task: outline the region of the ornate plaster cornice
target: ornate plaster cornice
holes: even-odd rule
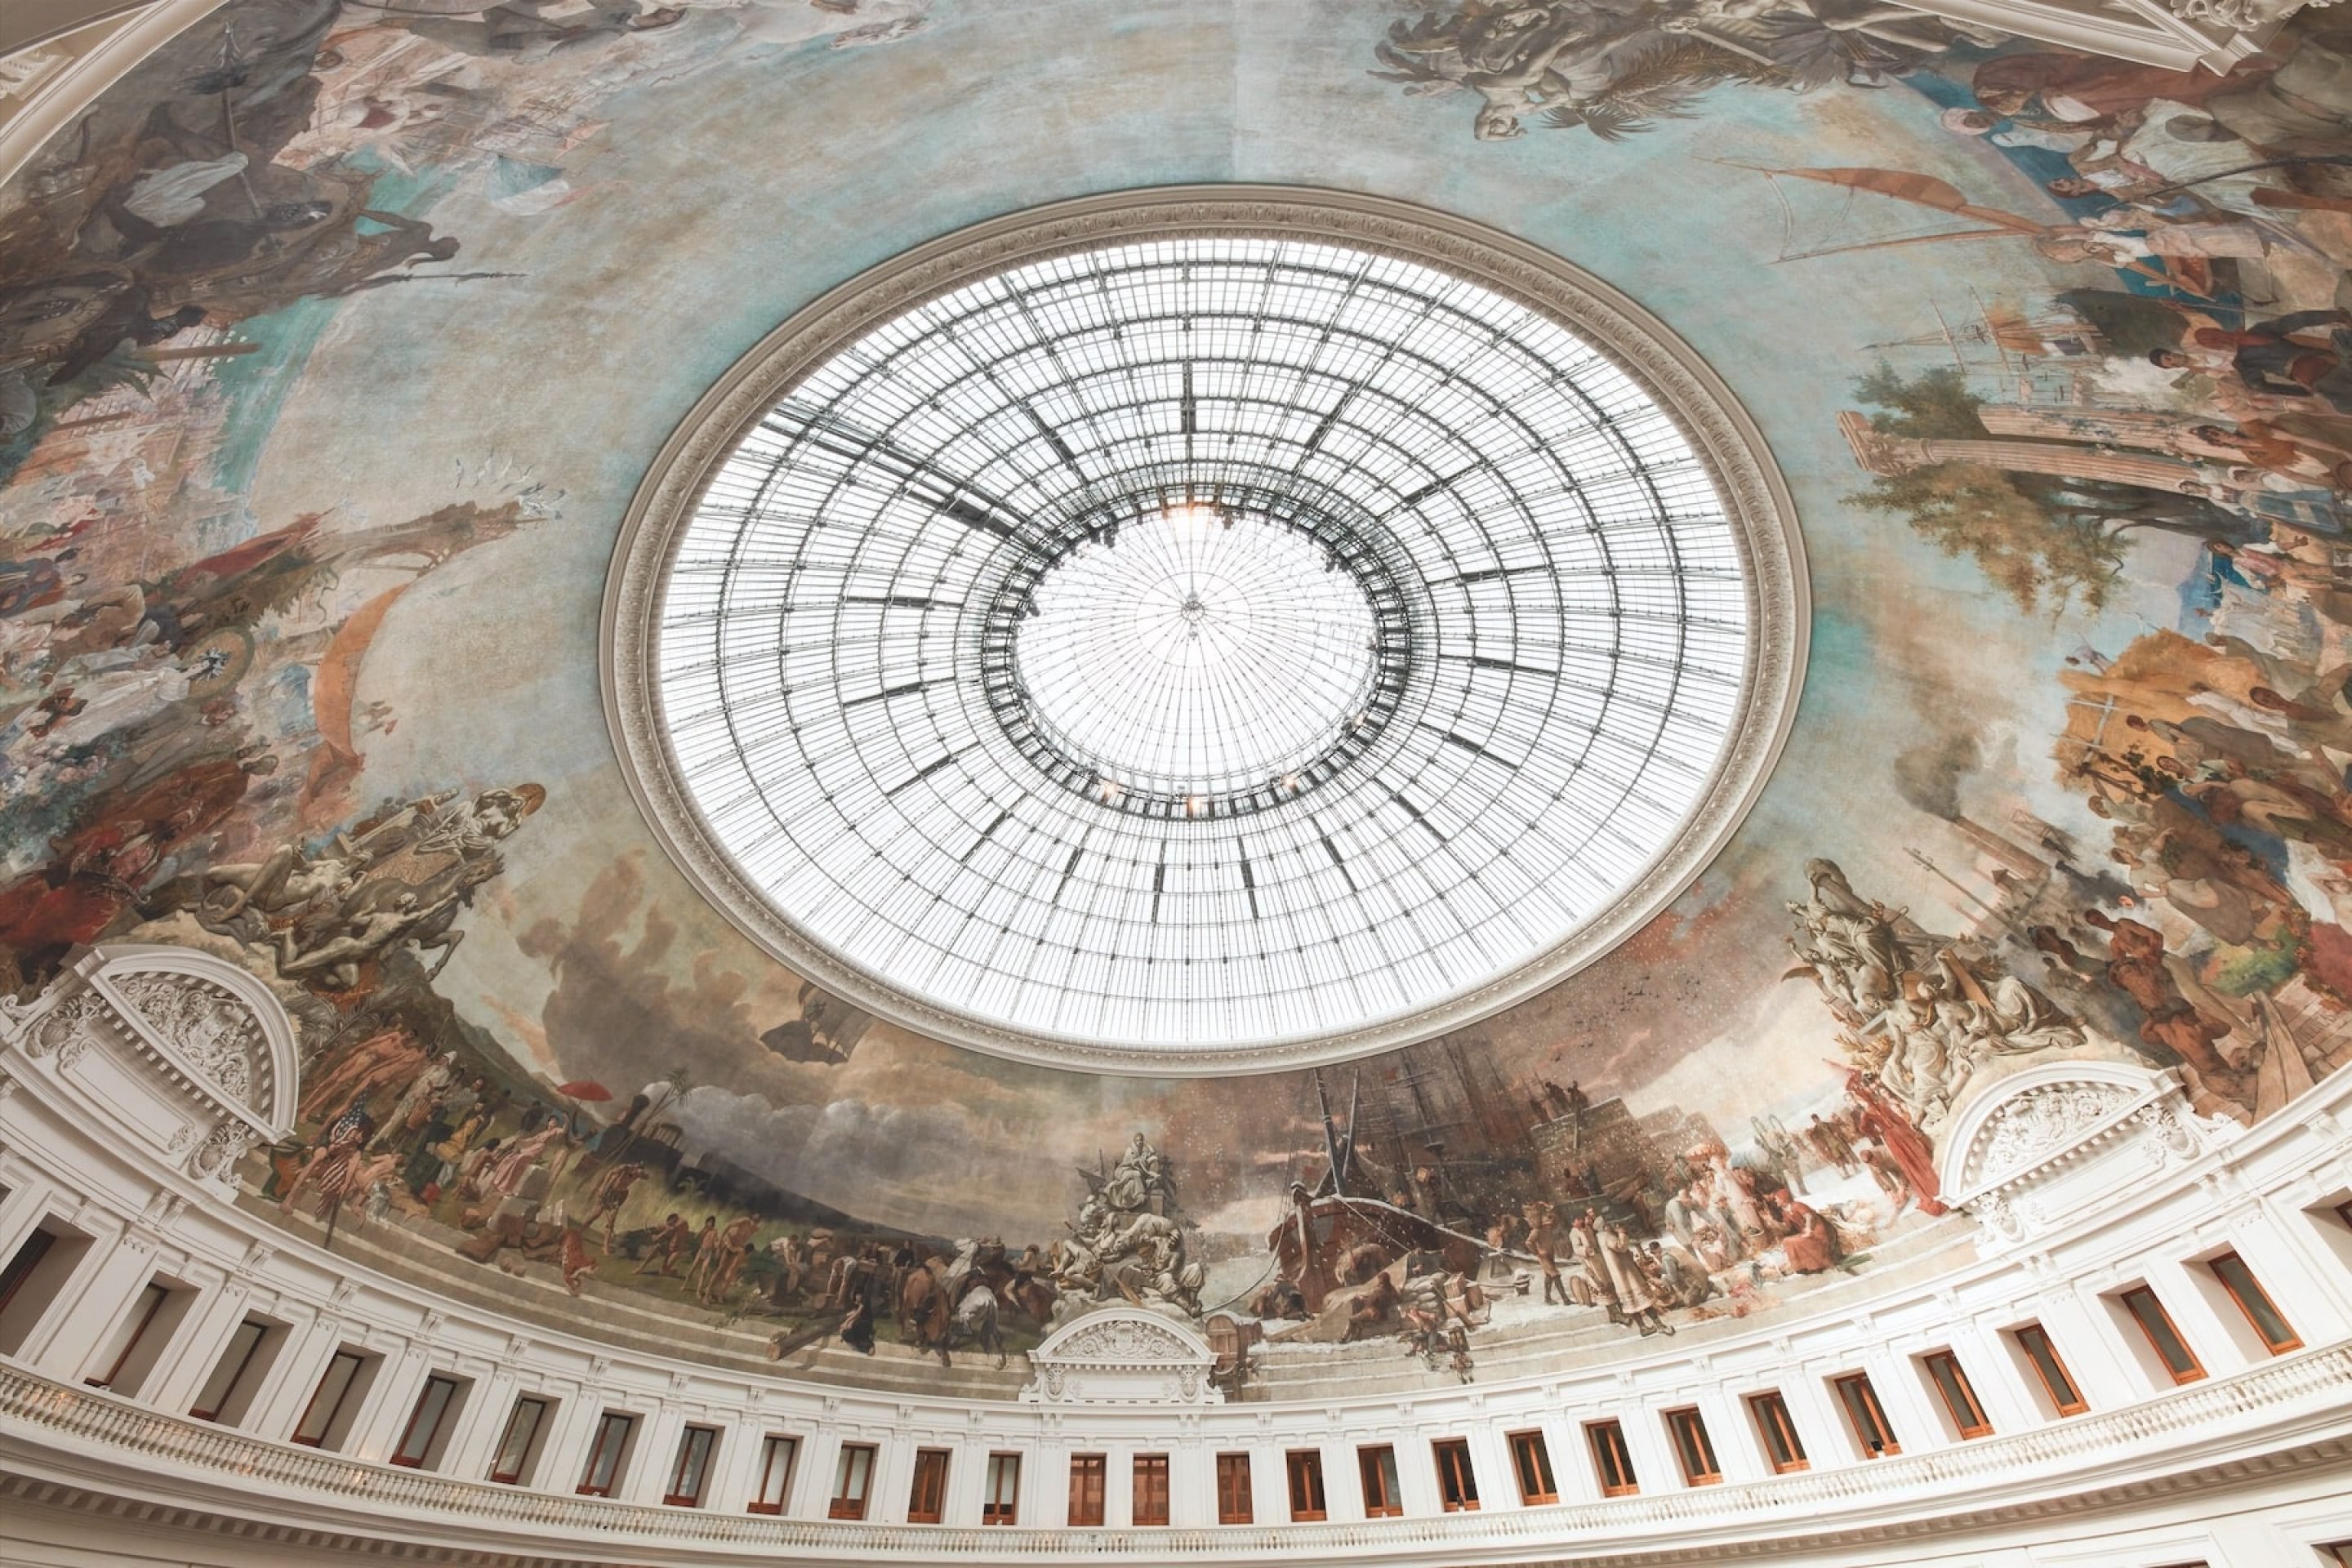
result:
[[[990,220],[914,248],[828,292],[787,321],[734,365],[689,413],[651,465],[626,514],[606,585],[601,652],[606,714],[625,778],[655,835],[681,871],[738,929],[799,973],[911,1031],[1013,1059],[1091,1071],[1153,1075],[1271,1070],[1360,1057],[1461,1028],[1530,997],[1603,956],[1655,915],[1698,876],[1751,809],[1784,743],[1801,687],[1809,630],[1809,590],[1793,502],[1758,428],[1727,384],[1663,322],[1622,291],[1538,247],[1465,219],[1388,198],[1304,187],[1233,184],[1162,187],[1084,197]],[[1604,353],[1670,411],[1708,468],[1740,552],[1748,603],[1749,659],[1728,746],[1675,839],[1617,899],[1570,939],[1508,973],[1445,1002],[1344,1032],[1187,1050],[1127,1051],[1073,1037],[1019,1032],[943,1008],[855,966],[782,918],[718,845],[690,800],[665,737],[656,664],[665,572],[713,474],[751,427],[812,370],[878,323],[975,279],[1022,265],[1114,243],[1206,234],[1317,239],[1430,265],[1479,283],[1565,325]]]

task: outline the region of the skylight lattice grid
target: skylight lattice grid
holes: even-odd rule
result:
[[[1194,1051],[1341,1032],[1430,1006],[1513,970],[1569,938],[1657,859],[1706,788],[1738,712],[1748,641],[1741,555],[1713,484],[1676,423],[1610,360],[1553,321],[1483,287],[1417,263],[1329,245],[1227,237],[1130,243],[1033,263],[960,288],[882,324],[804,378],[722,464],[674,554],[659,619],[658,686],[675,763],[710,835],[787,921],[846,963],[941,1008],[1015,1030],[1131,1049]],[[1214,679],[1170,683],[1187,649],[1182,592],[1160,590],[1188,571],[1255,619]]]

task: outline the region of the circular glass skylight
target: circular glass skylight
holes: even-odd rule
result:
[[[1685,426],[1608,354],[1547,311],[1467,275],[1367,245],[1214,231],[1070,247],[982,271],[838,335],[781,385],[681,510],[647,602],[646,668],[661,759],[698,839],[723,858],[724,902],[821,980],[929,1031],[1040,1058],[1188,1068],[1396,1037],[1485,1009],[1625,910],[1714,791],[1752,693],[1749,553]]]

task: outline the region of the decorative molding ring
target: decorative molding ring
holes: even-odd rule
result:
[[[1466,219],[1391,199],[1298,186],[1222,184],[1160,187],[1083,197],[987,221],[911,249],[828,292],[792,317],[736,363],[689,412],[652,463],[627,511],[607,579],[599,650],[605,711],[624,775],[654,835],[683,874],[739,930],[795,972],[881,1017],[924,1036],[1024,1062],[1098,1072],[1162,1076],[1276,1070],[1362,1057],[1465,1027],[1538,994],[1603,957],[1694,882],[1747,816],[1769,778],[1794,718],[1809,640],[1810,593],[1793,501],[1756,425],[1721,378],[1660,321],[1612,286],[1537,247]],[[814,368],[878,323],[974,280],[1021,265],[1108,245],[1180,236],[1224,235],[1318,239],[1432,266],[1480,284],[1568,327],[1638,383],[1672,415],[1708,470],[1741,555],[1748,601],[1749,657],[1728,743],[1681,831],[1614,901],[1566,940],[1516,968],[1444,1001],[1349,1030],[1200,1050],[1127,1051],[1076,1038],[1012,1030],[940,1006],[866,973],[784,921],[719,847],[693,805],[666,737],[657,672],[662,583],[709,479],[754,424]]]

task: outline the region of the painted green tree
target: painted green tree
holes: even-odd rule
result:
[[[1881,477],[1846,499],[1871,511],[1898,516],[1950,557],[1968,556],[2027,614],[2047,608],[2053,617],[2074,606],[2095,612],[2105,606],[2125,566],[2132,531],[2153,530],[2239,543],[2260,536],[2261,526],[2205,500],[2110,482],[2012,471],[1979,464],[1946,463]],[[1890,436],[1949,439],[1988,439],[1979,411],[1985,401],[1971,392],[1958,369],[1943,366],[1906,379],[1884,363],[1855,384],[1874,428]]]

